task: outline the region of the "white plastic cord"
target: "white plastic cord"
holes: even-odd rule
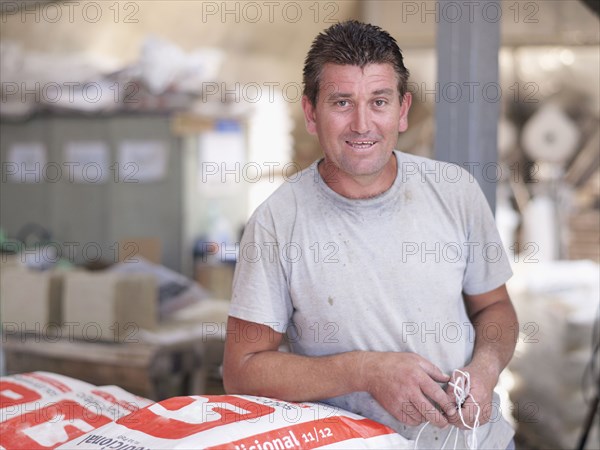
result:
[[[454,382],[449,382],[449,385],[453,388],[453,392],[459,416],[463,425],[468,429],[465,432],[465,442],[469,450],[477,450],[477,441],[476,430],[480,425],[479,421],[481,409],[472,394],[470,394],[470,373],[455,369],[452,376]],[[469,397],[476,407],[475,418],[472,426],[466,423],[462,410],[462,405]],[[457,426],[450,429],[440,449],[444,449],[453,431],[456,430],[454,444],[454,449],[456,450],[458,441],[459,429]],[[427,421],[419,431],[415,440],[414,449],[418,450],[418,442],[421,435],[425,428],[429,425],[430,421]]]
[[[479,421],[481,409],[472,394],[470,394],[470,374],[457,369],[453,372],[453,377],[455,383],[450,382],[449,385],[453,387],[458,413],[462,423],[471,432],[465,432],[467,447],[472,450],[477,450],[477,442],[476,429],[480,426]],[[465,422],[461,406],[468,398],[470,398],[476,408],[475,417],[472,427]],[[460,373],[460,377],[456,377],[456,373]]]

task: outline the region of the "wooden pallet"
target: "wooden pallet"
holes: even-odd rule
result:
[[[168,330],[161,333],[143,333],[136,342],[117,343],[93,342],[78,340],[71,337],[60,337],[42,336],[38,334],[11,334],[3,333],[2,340],[6,366],[8,374],[28,372],[39,370],[59,373],[97,385],[117,385],[130,392],[156,401],[179,395],[202,394],[205,388],[206,374],[202,366],[204,348],[201,340],[196,332],[183,333],[179,330],[172,334]]]

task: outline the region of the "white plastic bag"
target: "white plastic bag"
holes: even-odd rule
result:
[[[171,398],[152,405],[110,424],[104,426],[63,445],[59,449],[90,449],[117,448],[121,450],[168,449],[218,449],[255,450],[336,448],[411,449],[412,443],[388,427],[357,415],[331,406],[315,403],[294,403],[260,397],[236,395],[218,396],[191,396]]]
[[[97,387],[87,383],[57,374],[41,372],[3,377],[0,381],[1,404],[0,415],[0,449],[53,449],[66,442],[102,426],[123,418],[153,402],[131,394],[116,386]]]

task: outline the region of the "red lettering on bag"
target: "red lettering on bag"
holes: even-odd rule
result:
[[[35,391],[19,384],[8,381],[0,381],[0,408],[18,405],[41,399],[41,395]]]
[[[98,414],[71,400],[64,400],[46,406],[37,410],[28,412],[0,423],[0,446],[9,449],[51,449],[69,440],[73,439],[105,424],[111,422],[110,418]]]
[[[308,450],[357,438],[366,439],[396,433],[390,428],[369,419],[358,419],[342,416],[334,416],[327,419],[322,419],[305,422],[246,437],[241,439],[206,448],[205,450],[217,450],[228,448],[250,449],[254,448],[300,448],[304,450]]]
[[[234,396],[201,396],[175,397],[156,403],[126,417],[120,419],[116,422],[133,430],[137,430],[152,436],[165,439],[181,439],[200,432],[231,423],[255,419],[275,412],[274,408]]]

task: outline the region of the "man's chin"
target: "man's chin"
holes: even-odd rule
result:
[[[383,159],[380,154],[378,157],[373,160],[369,159],[370,160],[365,159],[357,161],[352,161],[342,166],[342,170],[353,176],[362,177],[374,176],[383,172],[390,162],[389,157]]]
[[[349,175],[356,178],[361,178],[374,177],[380,174],[384,171],[385,166],[378,165],[376,166],[357,166],[349,167],[348,170],[341,169]]]

